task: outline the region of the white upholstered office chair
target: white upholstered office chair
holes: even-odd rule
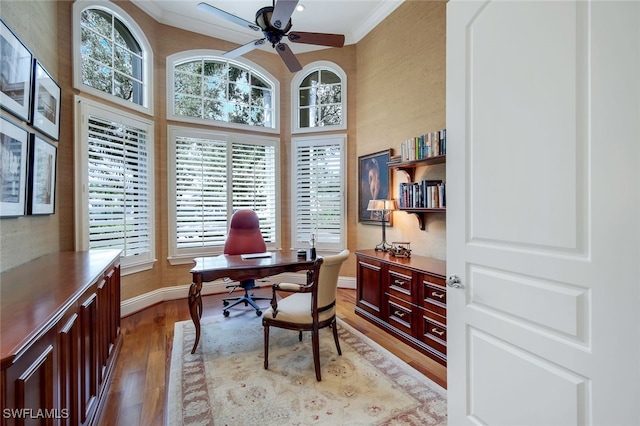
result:
[[[347,259],[350,253],[348,250],[344,250],[336,256],[319,257],[315,262],[308,284],[303,285],[288,283],[273,284],[271,308],[266,310],[263,317],[264,337],[264,368],[268,369],[269,330],[271,326],[299,331],[299,338],[301,342],[303,331],[311,331],[313,356],[316,375],[316,379],[320,382],[321,376],[319,354],[319,329],[331,326],[338,354],[341,355],[337,331],[336,318],[336,304],[337,284],[342,263]],[[276,297],[278,292],[293,293],[277,302]]]

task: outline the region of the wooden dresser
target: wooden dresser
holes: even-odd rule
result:
[[[105,398],[122,340],[120,329],[120,250],[97,250],[88,252],[60,252],[44,256],[0,274],[0,340],[1,356],[0,385],[1,425],[37,424],[88,425],[97,423],[99,413]]]
[[[370,250],[360,250],[356,252],[357,264],[357,291],[355,313],[379,326],[446,367],[446,288],[445,283],[446,261],[414,255],[409,258],[399,258],[391,256],[385,252]]]

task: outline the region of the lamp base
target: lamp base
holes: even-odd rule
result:
[[[383,241],[375,247],[375,251],[381,251],[386,252],[390,250],[392,246],[392,245],[387,243],[386,241]]]

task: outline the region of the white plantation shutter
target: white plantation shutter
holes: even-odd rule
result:
[[[232,198],[233,210],[244,209],[251,209],[257,212],[260,222],[260,228],[266,243],[274,243],[276,239],[276,177],[275,173],[276,167],[275,146],[269,145],[242,143],[232,143],[232,179],[233,185]]]
[[[81,117],[81,136],[79,148],[82,160],[79,165],[79,179],[87,184],[79,184],[80,194],[78,212],[81,218],[79,229],[80,249],[91,249],[114,248],[123,250],[122,269],[132,267],[129,272],[150,268],[149,263],[154,261],[154,223],[153,178],[152,122],[81,99],[79,110]]]
[[[345,203],[346,159],[346,135],[330,135],[318,137],[297,138],[292,141],[292,199],[292,240],[295,247],[309,247],[311,234],[315,234],[317,248],[321,250],[339,250],[346,247],[346,207]]]
[[[260,219],[260,227],[267,245],[273,249],[278,244],[278,228],[279,200],[276,192],[279,160],[277,139],[215,132],[170,126],[169,133],[168,167],[169,171],[169,195],[170,247],[169,260],[173,263],[184,263],[196,256],[217,254],[221,252],[227,237],[229,221],[234,211],[240,209],[253,209]]]
[[[184,137],[178,137],[175,141],[175,196],[177,249],[194,249],[198,250],[203,247],[224,244],[226,234],[227,218],[226,208],[227,204],[227,141]]]

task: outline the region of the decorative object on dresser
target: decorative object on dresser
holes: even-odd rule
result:
[[[446,326],[446,288],[445,283],[446,261],[414,255],[410,258],[393,257],[387,252],[371,250],[360,250],[356,252],[357,266],[357,289],[355,313],[375,324],[445,366],[447,357]]]
[[[397,205],[396,201],[391,199],[387,200],[370,200],[368,204],[367,211],[380,212],[380,218],[382,226],[382,242],[375,247],[375,251],[388,251],[391,247],[386,240],[386,232],[385,219],[388,215],[390,216],[392,211],[397,210]]]
[[[39,424],[97,425],[122,341],[120,325],[120,250],[93,250],[81,252],[62,252],[46,255],[4,272],[0,276],[0,332],[1,338],[0,405],[4,408],[2,425]],[[43,412],[47,417],[34,417]]]
[[[393,242],[389,251],[390,255],[396,257],[407,258],[411,257],[410,242]]]

